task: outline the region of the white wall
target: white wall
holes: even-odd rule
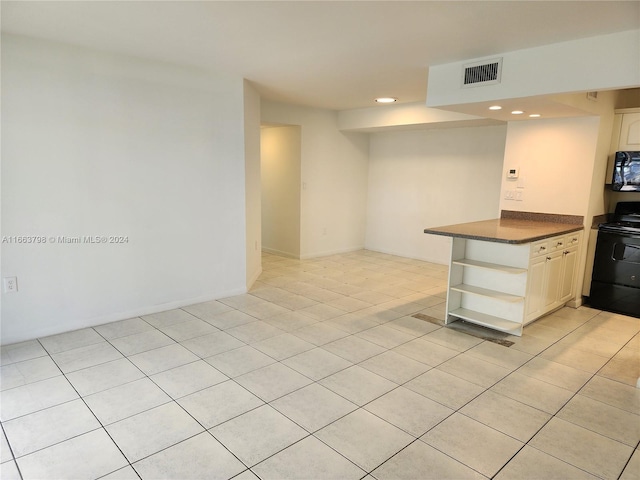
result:
[[[379,105],[371,107],[338,111],[338,128],[342,131],[365,131],[374,132],[383,130],[388,131],[395,129],[421,128],[423,126],[431,126],[437,123],[437,128],[447,128],[451,126],[464,126],[496,124],[501,123],[476,116],[427,107],[423,102],[385,105]]]
[[[598,92],[597,101],[588,100],[585,94],[564,95],[563,103],[573,105],[585,111],[589,111],[599,118],[597,137],[595,143],[593,168],[588,197],[588,206],[585,218],[585,226],[590,227],[594,215],[600,215],[607,212],[607,198],[610,191],[605,187],[605,183],[610,183],[611,172],[607,172],[607,166],[613,130],[614,116],[614,107],[619,93],[612,91],[604,92]]]
[[[337,127],[337,112],[263,101],[261,112],[263,122],[301,126],[301,178],[302,182],[301,203],[301,258],[308,258],[359,249],[364,247],[366,202],[367,194],[368,138],[366,134],[340,132]]]
[[[257,279],[262,272],[261,255],[261,180],[260,157],[260,97],[257,91],[245,79],[244,84],[244,114],[245,160],[246,244],[246,286],[248,290]]]
[[[19,293],[2,296],[2,343],[10,343],[241,292],[246,289],[245,242],[245,187],[243,79],[209,75],[181,67],[113,55],[21,37],[2,36],[2,235],[76,236],[93,235],[120,235],[129,237],[125,244],[2,244],[2,276],[18,276]]]
[[[506,200],[502,194],[500,208],[507,210],[575,215],[583,216],[585,229],[578,267],[577,284],[582,286],[586,275],[590,277],[592,271],[585,271],[588,261],[587,257],[590,238],[589,232],[594,216],[604,213],[604,185],[608,146],[611,138],[612,112],[612,98],[602,98],[601,116],[510,122],[508,126],[502,190],[521,190],[523,201]],[[506,170],[513,167],[520,167],[520,176],[524,183],[524,189],[517,189],[517,181],[506,180]],[[578,306],[582,303],[581,288],[578,287],[573,305]]]
[[[587,216],[598,139],[600,118],[596,116],[585,117],[514,122],[508,124],[502,185],[500,209],[507,210]],[[506,169],[519,167],[519,181],[524,182],[521,201],[505,200],[504,195],[505,190],[517,190],[518,181],[506,179]]]
[[[553,94],[638,87],[640,83],[640,69],[638,63],[640,56],[640,30],[632,30],[597,36],[493,55],[485,59],[503,58],[501,83],[497,84],[461,88],[463,66],[481,58],[434,66],[430,66],[426,105],[433,107]]]
[[[261,132],[262,209],[262,228],[263,250],[268,252],[296,258],[300,258],[301,202],[301,130],[299,126],[283,126],[279,127],[264,127]]]
[[[366,248],[370,249],[444,264],[448,263],[450,238],[423,234],[425,228],[496,218],[499,214],[498,206],[506,127],[501,126],[446,129],[437,129],[371,134],[367,218]]]

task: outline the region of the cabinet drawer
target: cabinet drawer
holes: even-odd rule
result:
[[[578,233],[571,234],[566,237],[565,242],[565,247],[569,247],[576,246],[580,243],[581,233],[582,232],[578,232]]]
[[[548,253],[549,249],[547,240],[542,240],[531,244],[531,257],[533,258]]]
[[[551,252],[559,250],[566,247],[566,241],[565,237],[555,237],[548,240],[547,239],[548,249]]]

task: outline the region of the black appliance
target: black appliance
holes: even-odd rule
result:
[[[612,190],[619,191],[640,191],[640,151],[619,151],[615,153],[612,185]]]
[[[615,213],[609,221],[599,225],[589,303],[593,308],[620,313],[640,318],[640,202],[619,202],[616,207]]]

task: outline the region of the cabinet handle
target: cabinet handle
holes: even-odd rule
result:
[[[542,251],[546,250],[546,247],[545,246],[541,246],[540,249],[540,251]]]
[[[567,249],[566,251],[563,252],[563,255],[566,255],[570,253]]]
[[[557,242],[556,246],[562,246],[563,244],[563,242]]]
[[[547,256],[546,259],[547,261],[551,260],[551,257]]]

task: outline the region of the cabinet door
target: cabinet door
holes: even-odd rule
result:
[[[531,261],[531,262],[528,274],[528,281],[526,297],[525,318],[525,324],[539,317],[542,313],[542,309],[545,281],[545,268],[546,260],[544,256],[542,256]]]
[[[575,284],[575,275],[578,256],[578,247],[574,247],[563,251],[562,271],[559,289],[559,299],[560,303],[564,303],[571,299],[574,292]]]
[[[618,150],[621,151],[640,151],[640,113],[627,113],[622,116],[620,135]]]
[[[545,257],[545,280],[542,312],[543,314],[551,310],[559,305],[559,285],[562,272],[563,257],[562,252],[559,251]]]

